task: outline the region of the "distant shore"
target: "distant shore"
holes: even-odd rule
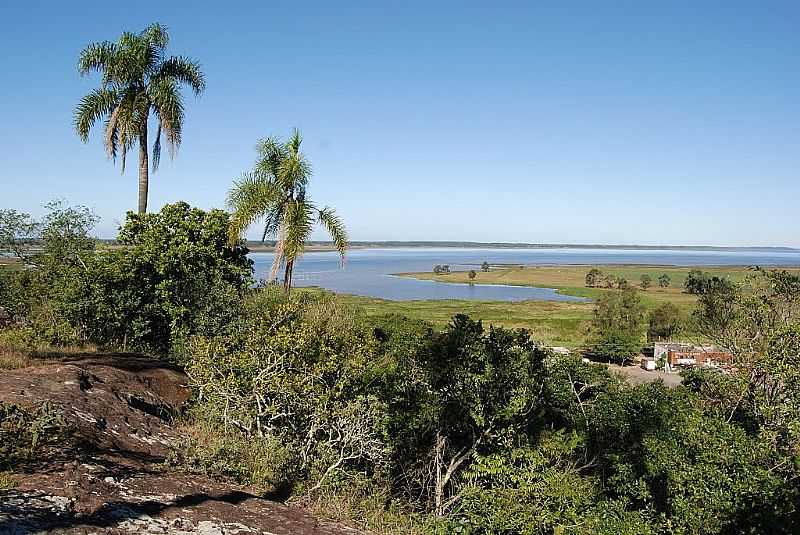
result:
[[[626,244],[556,244],[497,242],[426,241],[352,241],[349,246],[354,249],[375,248],[466,248],[489,249],[611,249],[634,250],[674,250],[697,251],[756,251],[800,253],[800,249],[782,246],[746,246],[738,247],[702,245],[698,246],[684,245],[648,245]],[[246,246],[254,252],[270,252],[274,250],[274,243],[266,242],[248,241]],[[331,251],[335,249],[331,242],[315,241],[308,243],[306,251]]]

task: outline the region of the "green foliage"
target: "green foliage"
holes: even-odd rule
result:
[[[684,282],[684,288],[687,293],[698,295],[703,295],[707,293],[718,292],[726,292],[733,291],[734,285],[731,281],[726,278],[715,276],[698,269],[691,269]]]
[[[596,268],[592,268],[586,275],[585,280],[585,286],[591,288],[598,287],[601,283],[603,279],[602,271]]]
[[[160,213],[139,215],[130,213],[119,235],[120,249],[97,251],[89,234],[96,218],[85,207],[65,208],[58,204],[49,205],[50,213],[40,222],[35,222],[35,248],[28,247],[23,253],[28,269],[3,274],[0,292],[3,297],[2,306],[22,324],[12,336],[29,338],[30,345],[72,345],[89,342],[126,349],[179,353],[187,337],[192,333],[215,334],[225,330],[236,320],[243,295],[251,283],[251,265],[244,247],[227,245],[228,214],[218,210],[208,212],[190,208],[185,202],[165,206]]]
[[[592,346],[592,353],[601,358],[623,362],[639,352],[641,348],[641,333],[644,314],[644,308],[638,293],[633,289],[629,288],[620,292],[616,292],[604,295],[599,299],[594,313],[593,324],[595,332],[595,340]]]
[[[640,278],[640,286],[643,290],[647,290],[652,284],[652,279],[649,274],[642,274]]]
[[[474,271],[476,270],[470,270],[468,274],[468,276],[471,281],[475,279],[477,275],[478,274]]]
[[[664,288],[665,288],[669,287],[671,283],[671,279],[668,274],[664,273],[658,277],[658,283],[659,287]]]
[[[512,533],[549,534],[558,529],[582,523],[584,515],[593,507],[600,497],[601,489],[596,478],[583,477],[577,462],[580,438],[576,433],[568,434],[562,431],[543,436],[535,447],[518,448],[494,454],[478,456],[466,473],[462,499],[454,515],[477,533]]]
[[[612,329],[601,332],[596,338],[591,348],[592,355],[601,359],[622,364],[636,356],[640,352],[642,347],[640,335],[629,331]]]
[[[405,446],[395,450],[395,465],[404,467],[405,492],[420,501],[420,506],[443,516],[458,499],[458,492],[454,482],[476,452],[489,452],[508,444],[508,440],[530,423],[537,394],[541,389],[539,382],[545,353],[537,348],[526,330],[513,331],[492,328],[486,333],[481,324],[458,314],[443,332],[430,337],[424,348],[412,360],[404,362],[402,390],[397,403],[390,405],[392,425],[391,432]]]
[[[649,341],[666,340],[670,340],[682,330],[684,326],[684,320],[679,310],[673,303],[666,302],[650,312],[648,324],[647,337]]]
[[[364,470],[370,473],[381,472],[387,456],[383,427],[385,410],[382,403],[366,386],[380,374],[373,359],[377,350],[377,340],[348,309],[342,308],[328,297],[311,297],[306,295],[276,301],[273,289],[265,289],[251,304],[247,323],[227,337],[194,337],[189,346],[193,357],[187,370],[203,411],[203,418],[243,435],[278,439],[292,454],[286,474],[291,478],[315,483],[310,488],[315,490],[353,470]]]
[[[486,261],[484,261],[481,265],[481,271],[484,272],[489,272],[490,270],[490,266],[488,262]]]
[[[70,207],[58,202],[46,204],[47,214],[40,220],[34,220],[25,214],[21,215],[11,210],[3,211],[3,227],[6,240],[2,247],[19,257],[25,265],[25,269],[0,274],[0,305],[21,327],[14,336],[24,334],[30,338],[31,345],[71,345],[81,342],[81,330],[70,321],[69,311],[80,298],[81,281],[86,280],[95,252],[95,242],[90,234],[97,218],[90,210],[82,206]]]
[[[291,474],[290,455],[285,445],[275,436],[257,437],[228,433],[209,422],[202,422],[189,429],[188,437],[185,442],[176,448],[168,460],[171,465],[189,471],[217,477],[228,477],[245,484],[253,486],[264,493],[274,492],[287,484],[287,476]]]
[[[26,410],[14,404],[6,404],[0,401],[0,470],[12,468],[18,463],[29,460],[44,446],[62,441],[68,437],[69,429],[60,410],[45,400],[33,411]]]
[[[252,262],[247,258],[247,249],[239,244],[228,246],[227,240],[228,214],[219,210],[205,211],[190,207],[185,202],[164,206],[159,213],[145,214],[129,213],[117,240],[124,246],[121,250],[98,256],[88,287],[91,299],[86,308],[89,338],[103,343],[138,348],[151,348],[163,353],[171,347],[177,351],[189,335],[196,333],[210,335],[222,332],[235,321],[243,294],[251,283]]]

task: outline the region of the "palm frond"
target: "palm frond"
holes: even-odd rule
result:
[[[115,57],[116,45],[108,41],[103,41],[90,44],[81,51],[78,62],[78,69],[80,74],[84,76],[92,71],[103,72],[107,71],[112,65]]]
[[[254,170],[256,173],[265,178],[273,179],[277,177],[280,165],[288,156],[288,152],[286,147],[277,137],[268,137],[258,141],[256,145],[256,150],[258,155]]]
[[[316,219],[314,216],[316,211],[313,205],[307,202],[300,202],[295,200],[288,203],[284,219],[286,232],[286,236],[284,242],[284,255],[288,261],[293,261],[300,257],[304,251],[306,242],[309,238],[313,228]]]
[[[289,157],[285,159],[279,164],[277,176],[278,180],[286,190],[298,190],[306,186],[312,173],[310,164],[306,159],[302,153],[292,153]]]
[[[179,89],[175,81],[168,79],[158,79],[149,85],[147,89],[147,95],[158,117],[160,126],[163,130],[171,156],[173,156],[180,145],[182,137],[182,130],[184,115],[184,108]]]
[[[205,78],[199,64],[195,61],[182,56],[174,56],[165,60],[161,64],[157,73],[154,77],[156,79],[170,79],[188,85],[197,97],[205,90]]]
[[[152,171],[155,172],[157,171],[160,162],[161,152],[161,144],[162,126],[160,121],[159,121],[156,132],[155,139],[153,146]]]
[[[76,108],[74,114],[74,125],[77,132],[82,141],[87,142],[91,127],[103,116],[111,114],[114,109],[118,104],[119,96],[115,90],[107,88],[98,88],[83,97]]]
[[[116,106],[109,116],[106,122],[104,144],[108,156],[112,161],[116,161],[119,139],[118,120],[120,111],[120,107]]]
[[[298,155],[300,151],[300,147],[302,143],[302,136],[300,132],[297,128],[294,128],[291,136],[287,144],[290,150],[292,155]]]
[[[150,44],[159,48],[164,49],[168,46],[169,40],[168,30],[165,26],[159,23],[152,23],[144,30],[140,34],[141,37]]]
[[[278,193],[270,182],[260,179],[252,173],[245,173],[233,186],[227,195],[227,205],[232,210],[232,215],[229,230],[229,239],[231,243],[235,243],[246,229],[260,218],[267,216],[274,207],[278,197]]]
[[[325,228],[329,234],[335,246],[341,257],[343,264],[346,251],[349,245],[347,232],[343,222],[334,209],[326,207],[318,211],[318,220]]]

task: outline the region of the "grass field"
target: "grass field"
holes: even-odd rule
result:
[[[459,300],[392,301],[353,296],[341,296],[342,300],[362,307],[370,314],[394,313],[426,320],[440,327],[445,325],[455,313],[465,313],[488,324],[509,327],[523,327],[532,331],[535,338],[547,344],[574,348],[586,345],[594,305],[590,303],[572,303],[548,301],[499,302]],[[596,299],[605,293],[618,290],[585,287],[585,274],[593,267],[600,269],[603,273],[625,278],[637,289],[642,274],[649,274],[654,284],[648,289],[639,291],[645,306],[650,310],[665,302],[672,302],[687,314],[693,309],[697,297],[683,292],[683,284],[690,268],[669,266],[517,266],[495,269],[488,272],[477,272],[475,284],[500,284],[554,288],[564,294]],[[399,275],[415,278],[445,282],[469,283],[468,272],[460,271],[447,274],[421,273],[404,273]],[[704,271],[739,282],[751,272],[747,266],[699,267]],[[665,273],[671,278],[671,285],[667,288],[658,287],[657,278]]]
[[[440,300],[394,301],[340,294],[337,298],[344,302],[362,307],[369,315],[398,314],[427,321],[438,327],[444,327],[455,314],[464,313],[475,319],[482,319],[485,325],[494,325],[517,328],[526,328],[532,331],[536,339],[550,345],[576,347],[582,344],[587,335],[593,308],[592,303],[570,303],[550,301],[524,301],[520,302],[457,300]]]

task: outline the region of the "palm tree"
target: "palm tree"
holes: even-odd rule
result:
[[[233,213],[230,229],[230,240],[232,244],[238,241],[245,230],[260,218],[265,220],[262,242],[269,236],[276,237],[275,256],[270,275],[270,280],[276,280],[280,266],[284,265],[284,289],[287,293],[291,289],[293,268],[296,260],[301,256],[315,224],[319,223],[327,230],[343,262],[348,243],[347,233],[342,222],[333,209],[327,207],[319,209],[309,198],[305,190],[312,173],[310,165],[299,149],[303,138],[295,129],[290,139],[284,142],[277,138],[270,137],[259,141],[256,147],[258,158],[252,172],[246,173],[234,184],[228,195],[227,204]]]
[[[181,56],[166,57],[165,53],[169,38],[166,28],[156,23],[149,26],[139,34],[124,32],[116,43],[106,41],[89,44],[80,54],[78,68],[83,76],[93,71],[101,72],[101,86],[83,97],[74,112],[74,126],[82,141],[88,141],[89,131],[99,119],[105,118],[104,144],[108,156],[114,161],[121,155],[122,174],[124,173],[127,153],[138,142],[139,150],[139,174],[138,213],[145,213],[147,208],[149,177],[148,148],[148,121],[152,112],[158,123],[152,150],[152,172],[157,170],[161,154],[161,138],[163,133],[172,158],[181,142],[184,114],[183,98],[180,89],[181,84],[187,84],[197,97],[205,88],[204,76],[197,62]]]

